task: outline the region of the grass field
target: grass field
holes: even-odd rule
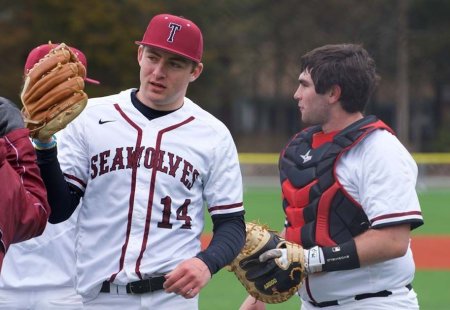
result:
[[[231,272],[220,270],[203,290],[200,296],[200,310],[237,310],[247,295],[244,288]],[[450,309],[450,270],[440,270],[436,271],[418,270],[413,285],[415,290],[419,297],[420,306],[422,310],[445,310]],[[246,209],[246,221],[256,220],[268,225],[272,228],[278,230],[282,229],[284,216],[280,206],[280,193],[278,188],[247,188],[244,194],[244,201]],[[450,235],[449,221],[450,217],[450,190],[428,190],[419,194],[425,224],[413,232],[413,235]],[[286,302],[281,304],[267,306],[267,310],[291,310],[300,308],[299,299],[295,296]],[[211,223],[207,220],[206,231],[211,231]]]

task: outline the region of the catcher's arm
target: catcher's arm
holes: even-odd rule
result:
[[[356,269],[361,266],[370,265],[405,255],[408,248],[410,233],[410,223],[401,225],[376,229],[370,229],[353,239],[335,246],[324,247],[316,246],[309,249],[304,249],[305,263],[305,270],[307,274],[319,272],[325,272]],[[261,262],[276,258],[286,264],[289,260],[284,249],[274,249],[263,253],[260,257]]]
[[[364,266],[377,263],[391,259],[403,256],[406,254],[409,244],[411,227],[409,223],[376,229],[370,229],[355,238],[355,241],[357,252],[361,266]]]
[[[359,260],[356,248],[355,241],[352,239],[349,241],[334,247],[325,247],[315,246],[309,249],[302,249],[304,258],[304,266],[306,275],[324,271],[331,271],[355,269],[360,267]],[[292,254],[289,253],[289,248],[278,248],[276,249],[272,249],[261,254],[259,258],[261,262],[266,262],[275,259],[282,265],[289,264],[292,260]]]

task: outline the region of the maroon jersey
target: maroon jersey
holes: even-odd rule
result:
[[[39,169],[36,163],[36,157],[34,149],[28,137],[29,129],[16,129],[0,139],[0,270],[2,264],[3,258],[10,244],[26,240],[41,234],[45,228],[50,212],[50,208],[47,201],[47,195],[45,187],[40,175]]]

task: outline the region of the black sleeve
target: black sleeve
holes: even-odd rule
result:
[[[47,190],[48,201],[51,208],[51,214],[49,218],[50,223],[54,224],[62,222],[68,219],[72,214],[76,208],[80,200],[83,195],[82,191],[69,183],[66,182],[60,167],[57,157],[57,147],[45,150],[36,150],[38,164],[40,169],[41,175]]]
[[[239,253],[245,243],[246,235],[246,230],[244,216],[244,212],[231,215],[220,215],[212,217],[213,223],[213,237],[208,247],[203,251],[195,255],[204,262],[208,267],[211,273],[214,274],[226,265],[230,263]]]

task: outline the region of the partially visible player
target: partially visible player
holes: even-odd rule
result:
[[[305,250],[307,276],[299,292],[303,310],[322,308],[351,310],[368,309],[419,309],[417,297],[411,285],[414,277],[415,267],[410,245],[410,232],[424,223],[415,187],[417,178],[417,164],[389,127],[374,116],[364,116],[364,109],[376,85],[378,78],[374,61],[365,49],[355,44],[324,45],[302,56],[298,88],[294,95],[301,113],[301,120],[311,126],[293,137],[281,152],[279,165],[284,209],[286,216],[284,236],[287,240],[301,244]],[[264,305],[250,297],[242,304],[241,310],[264,309]]]
[[[18,310],[33,309],[37,310],[78,309],[82,308],[81,297],[75,292],[75,254],[74,250],[77,211],[68,220],[58,224],[48,223],[42,235],[27,241],[12,245],[5,259],[5,265],[0,278],[0,309],[13,309]],[[25,74],[54,47],[59,44],[44,44],[31,49],[25,64]],[[87,64],[86,56],[78,49],[70,47],[86,68]],[[96,80],[86,78],[85,81],[92,84],[99,84]],[[56,136],[60,135],[59,131]]]
[[[46,191],[40,175],[39,169],[36,163],[36,155],[29,139],[29,130],[25,129],[20,110],[9,100],[0,96],[0,271],[4,265],[7,269],[10,263],[3,264],[5,253],[10,249],[10,245],[40,235],[45,228],[50,211],[46,196]]]
[[[68,218],[80,201],[76,249],[77,257],[77,291],[82,295],[85,309],[197,309],[199,292],[216,272],[230,262],[239,252],[245,241],[245,229],[241,174],[236,147],[229,131],[224,124],[185,96],[190,83],[195,81],[202,72],[203,39],[200,29],[190,20],[168,14],[161,14],[152,18],[137,50],[137,58],[140,68],[140,86],[107,97],[90,99],[86,108],[62,133],[55,148],[56,141],[38,141],[47,145],[47,149],[38,151],[41,171],[48,188],[52,213],[51,222],[60,222]],[[201,252],[200,236],[203,230],[205,210],[212,216],[214,235],[208,248]]]

